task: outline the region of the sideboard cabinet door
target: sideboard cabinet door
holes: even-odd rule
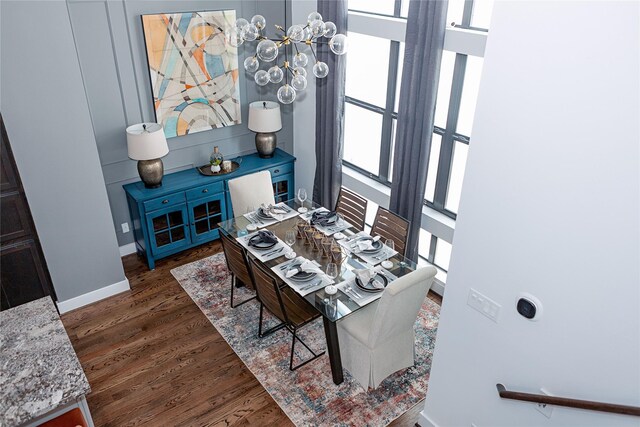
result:
[[[275,199],[276,203],[283,202],[294,198],[293,178],[293,174],[289,173],[272,178]]]
[[[218,223],[222,221],[226,220],[226,214],[225,193],[219,193],[208,197],[189,202],[188,207],[190,222],[191,238],[194,243],[208,241],[219,237]]]
[[[186,203],[181,205],[173,206],[151,212],[146,214],[146,222],[150,238],[151,252],[156,256],[160,254],[184,247],[190,245],[189,226]]]

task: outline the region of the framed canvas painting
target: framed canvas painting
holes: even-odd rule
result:
[[[233,125],[241,123],[241,118],[237,48],[232,46],[227,42],[225,34],[235,26],[235,10],[230,10],[218,11],[190,12],[163,14],[142,15],[143,27],[156,121],[162,125],[167,138]]]

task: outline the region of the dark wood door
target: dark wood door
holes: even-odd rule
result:
[[[0,311],[49,295],[56,301],[56,297],[32,219],[28,205],[13,157],[4,123],[0,114],[0,272]]]

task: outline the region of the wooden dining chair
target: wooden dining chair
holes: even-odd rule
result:
[[[234,289],[244,284],[250,290],[255,291],[255,288],[250,270],[249,269],[248,258],[245,249],[240,245],[230,236],[221,232],[220,235],[228,268],[232,276],[230,303],[232,308],[242,305],[256,298],[256,295],[234,305]]]
[[[379,235],[384,240],[390,239],[394,242],[395,250],[402,255],[405,256],[406,252],[407,242],[410,225],[411,222],[395,214],[384,208],[379,207],[377,211],[371,231],[371,236]]]
[[[259,321],[258,336],[262,338],[284,327],[292,333],[292,342],[289,369],[293,371],[320,357],[326,352],[315,353],[298,335],[299,329],[320,317],[320,313],[288,286],[279,287],[277,280],[270,271],[263,266],[259,261],[250,260],[251,269],[256,287],[258,298],[261,304]],[[300,342],[313,356],[305,361],[294,366],[293,362],[296,340]],[[265,308],[282,322],[263,333],[262,328],[263,312]]]
[[[336,206],[335,211],[343,216],[344,219],[360,230],[364,230],[368,200],[343,187],[341,187]]]

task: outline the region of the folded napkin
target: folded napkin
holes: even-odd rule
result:
[[[269,212],[272,213],[287,214],[285,213],[291,212],[288,209],[282,206],[274,205],[269,204],[271,205],[265,206],[263,203],[262,208],[263,206],[264,210]]]
[[[263,204],[260,205],[260,211],[265,215],[278,220],[278,221],[282,220],[282,218],[286,212],[285,210],[280,211],[281,207],[277,206],[270,205],[268,206],[263,203]]]
[[[372,239],[363,239],[357,242],[356,245],[358,252],[360,252],[366,250],[371,250],[375,249],[374,243],[380,240],[380,236],[376,236]]]
[[[355,273],[359,280],[362,285],[366,285],[368,283],[374,278],[376,277],[377,273],[374,268],[364,269],[355,270]],[[370,282],[372,286],[377,289],[384,289],[384,284],[376,280]]]
[[[290,269],[286,273],[286,277],[289,278],[297,274],[302,271],[302,272],[322,274],[322,270],[313,262],[305,259],[299,267]]]
[[[325,226],[333,223],[337,220],[335,211],[327,211],[317,212],[317,211],[312,214],[310,221],[312,225],[318,225]]]
[[[274,233],[268,230],[262,230],[258,232],[259,239],[256,243],[260,242],[265,243],[277,243],[278,241],[277,237],[274,234]]]

